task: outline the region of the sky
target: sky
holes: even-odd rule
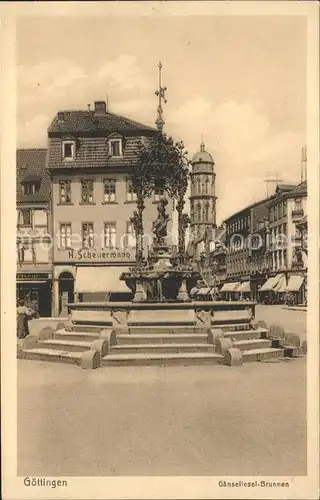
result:
[[[266,196],[267,192],[266,177],[277,177],[285,182],[300,182],[301,149],[306,140],[306,22],[304,17],[228,16],[172,16],[116,17],[85,18],[68,17],[20,19],[17,25],[17,105],[18,147],[47,147],[47,128],[57,112],[64,109],[85,109],[96,100],[108,100],[109,111],[155,126],[157,99],[154,93],[158,85],[158,61],[163,63],[163,83],[167,88],[167,102],[164,106],[165,131],[176,139],[183,140],[191,158],[200,147],[201,137],[215,161],[217,195],[217,218],[219,222],[241,208]]]

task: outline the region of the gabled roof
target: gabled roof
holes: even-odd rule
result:
[[[63,115],[63,120],[58,118],[58,112],[48,129],[48,134],[57,133],[61,134],[66,133],[85,133],[104,132],[110,134],[114,132],[124,133],[133,132],[158,132],[155,128],[145,125],[125,117],[108,112],[103,115],[96,115],[95,111],[83,110],[67,110],[59,112],[59,116]]]
[[[46,170],[46,161],[47,149],[18,149],[16,152],[16,193],[17,203],[49,203],[50,199],[50,188],[51,184],[50,177]],[[34,194],[24,195],[22,189],[23,182],[40,182],[39,188]]]
[[[288,193],[289,197],[291,197],[302,196],[307,195],[307,181],[304,181],[301,183],[293,189]]]
[[[273,198],[268,204],[269,207],[273,206],[285,199],[298,197],[307,196],[307,181],[304,181],[298,185],[292,185],[291,189],[284,190],[276,192],[276,194]],[[290,185],[285,185],[288,186]]]

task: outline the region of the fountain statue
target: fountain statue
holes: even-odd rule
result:
[[[167,226],[170,219],[166,212],[166,207],[168,203],[167,198],[161,198],[158,203],[157,207],[158,215],[157,219],[153,223],[153,232],[155,236],[155,244],[160,246],[165,244],[164,238],[167,236]]]

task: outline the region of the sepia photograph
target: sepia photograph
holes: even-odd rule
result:
[[[318,341],[318,310],[313,310],[312,340],[308,315],[312,303],[313,285],[318,282],[318,264],[308,266],[308,252],[317,240],[318,202],[315,193],[318,168],[308,120],[310,44],[309,17],[297,10],[294,15],[220,15],[195,7],[196,2],[179,2],[178,14],[160,10],[160,1],[145,16],[117,10],[117,2],[101,3],[100,15],[79,8],[79,15],[48,14],[40,7],[14,19],[15,86],[15,183],[11,260],[15,257],[15,295],[12,310],[16,323],[15,342],[17,406],[16,417],[16,475],[25,498],[90,498],[71,496],[67,486],[75,478],[215,478],[213,498],[217,498],[317,498],[317,490],[293,497],[293,481],[310,475],[308,396],[310,344],[315,352]],[[171,498],[189,498],[187,491],[171,491]],[[133,487],[122,498],[143,498]]]

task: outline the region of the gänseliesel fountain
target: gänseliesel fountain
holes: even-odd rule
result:
[[[224,322],[249,321],[254,317],[254,303],[233,302],[193,301],[188,293],[201,277],[196,265],[189,261],[186,256],[186,232],[189,222],[189,216],[184,210],[189,177],[189,163],[188,154],[182,141],[175,142],[164,133],[163,103],[166,103],[166,94],[167,88],[162,86],[162,66],[159,62],[159,87],[155,93],[158,98],[156,125],[158,133],[155,137],[142,139],[137,146],[137,152],[131,166],[132,187],[136,197],[136,207],[131,218],[136,239],[135,258],[135,266],[122,273],[120,277],[133,292],[133,300],[129,302],[80,303],[69,305],[74,319],[89,317],[92,324],[94,314],[104,318],[104,324],[111,326],[117,331],[131,333],[137,328],[146,328],[146,332],[154,332],[158,327],[166,329],[179,328],[206,332],[214,324],[220,324]],[[148,249],[144,248],[144,224],[143,216],[146,202],[153,194],[156,186],[161,186],[162,195],[157,204],[157,216],[153,223],[153,243]],[[173,203],[177,214],[177,246],[168,243],[168,225],[170,218],[167,212],[168,202]]]
[[[191,364],[206,364],[225,363],[229,365],[242,364],[243,360],[261,360],[272,357],[299,355],[299,348],[286,345],[281,339],[267,338],[268,331],[254,322],[255,303],[240,301],[192,301],[188,292],[201,276],[196,267],[189,263],[186,257],[185,240],[189,219],[188,214],[183,213],[188,182],[189,163],[183,142],[175,142],[163,132],[163,121],[162,103],[165,99],[166,88],[161,85],[161,62],[159,68],[159,89],[155,92],[159,99],[157,119],[158,136],[141,143],[131,170],[133,189],[136,195],[137,207],[131,218],[136,236],[136,265],[121,275],[120,279],[125,281],[134,294],[133,300],[125,302],[79,302],[68,304],[69,320],[67,324],[59,325],[56,331],[46,326],[38,336],[29,336],[17,344],[17,357],[28,359],[42,359],[80,364],[84,368],[96,368],[102,364],[110,365]],[[146,200],[152,195],[156,184],[162,186],[163,195],[158,201],[156,218],[153,223],[153,241],[146,256],[143,246],[144,229],[143,224],[143,214]],[[169,216],[167,212],[168,202],[174,200],[178,218],[178,244],[175,248],[167,243]]]
[[[162,102],[166,102],[165,97],[166,87],[162,87],[161,78],[161,62],[159,68],[159,88],[156,92],[158,99],[157,118],[156,123],[158,131],[158,136],[139,146],[139,150],[135,161],[132,166],[132,178],[133,186],[137,199],[137,209],[131,218],[136,236],[136,266],[128,272],[124,273],[120,277],[134,293],[134,302],[154,301],[158,302],[171,301],[186,302],[190,301],[187,289],[194,285],[200,276],[197,270],[186,263],[185,254],[185,238],[189,220],[188,214],[183,213],[188,182],[189,163],[183,142],[174,143],[171,137],[167,137],[163,132],[164,121],[163,117]],[[152,193],[156,184],[161,185],[164,195],[160,199],[157,206],[158,215],[153,224],[153,244],[149,250],[147,259],[143,259],[143,213],[145,201]],[[169,220],[169,216],[166,212],[168,198],[176,201],[176,209],[178,213],[178,247],[177,252],[173,253],[173,248],[167,243],[167,227]]]

